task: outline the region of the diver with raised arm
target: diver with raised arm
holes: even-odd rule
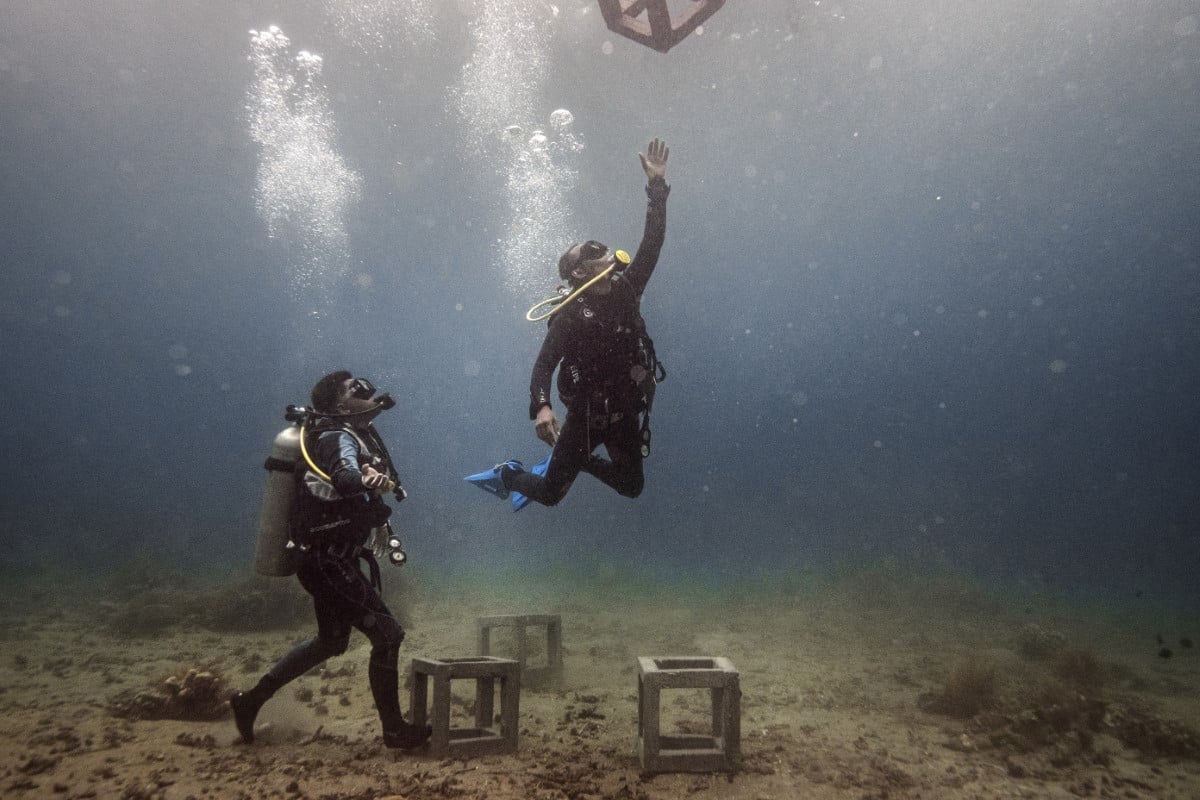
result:
[[[640,310],[641,297],[655,269],[665,239],[667,198],[671,190],[665,178],[669,150],[666,143],[655,137],[639,157],[647,180],[647,205],[644,234],[634,257],[593,240],[570,246],[558,261],[559,276],[569,285],[560,289],[560,295],[530,310],[530,320],[548,319],[548,330],[531,372],[529,413],[538,438],[554,448],[549,459],[528,472],[519,461],[507,461],[468,479],[502,498],[518,492],[513,505],[519,510],[527,498],[548,506],[557,504],[566,494],[580,471],[588,472],[626,497],[637,497],[644,487],[643,458],[650,452],[649,414],[656,385],[666,374],[658,362]],[[551,402],[552,375],[558,369],[558,394],[566,413],[561,424]],[[535,309],[553,303],[552,310],[541,316],[534,316]],[[592,454],[599,445],[604,445],[608,458]]]

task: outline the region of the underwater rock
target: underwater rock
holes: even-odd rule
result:
[[[109,710],[113,716],[132,720],[155,719],[169,719],[191,721],[208,721],[222,718],[229,713],[227,682],[215,668],[191,668],[180,669],[149,689],[139,691],[127,690],[118,694],[110,701]]]

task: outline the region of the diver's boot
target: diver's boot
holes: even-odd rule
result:
[[[520,461],[510,460],[498,465],[496,469],[498,473],[500,481],[506,493],[512,490],[512,482],[517,475],[522,474],[526,471]]]
[[[236,726],[244,742],[250,745],[254,740],[254,723],[260,708],[288,681],[279,679],[273,672],[267,672],[252,689],[244,692],[237,692],[230,697],[229,702],[234,714]]]
[[[229,698],[229,703],[232,708],[237,729],[246,745],[254,742],[254,724],[257,714],[268,697],[255,688],[245,692],[236,692]]]
[[[385,746],[393,749],[410,750],[423,746],[431,736],[432,728],[429,724],[418,726],[402,720],[398,728],[392,731],[384,730],[383,737]]]

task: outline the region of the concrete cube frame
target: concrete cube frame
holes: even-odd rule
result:
[[[552,685],[561,681],[563,673],[562,624],[560,615],[540,614],[525,615],[495,615],[479,617],[477,623],[478,653],[482,656],[491,656],[491,633],[494,628],[510,627],[515,629],[517,648],[516,659],[521,666],[522,684],[528,687]],[[530,652],[528,631],[529,627],[544,627],[546,631],[546,644],[547,664],[542,667],[530,667],[528,661]]]
[[[638,657],[638,754],[643,773],[674,772],[733,772],[740,767],[740,688],[738,672],[726,657],[679,656],[675,657]],[[666,735],[661,732],[661,696],[663,689],[696,688],[711,690],[712,735]]]
[[[435,756],[469,757],[517,752],[519,725],[520,666],[516,660],[482,656],[459,658],[413,658],[411,664],[411,722],[415,725],[431,724],[433,731],[430,738],[429,753]],[[454,728],[450,727],[451,681],[457,679],[472,679],[476,681],[476,699],[475,726],[471,728]],[[495,684],[500,682],[500,723],[495,724]],[[429,681],[433,681],[432,703],[430,708]]]

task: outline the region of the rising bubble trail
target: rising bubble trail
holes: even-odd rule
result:
[[[555,15],[547,4],[534,0],[484,0],[472,28],[474,50],[454,94],[458,112],[465,122],[462,142],[468,156],[491,163],[505,181],[504,207],[497,245],[501,271],[508,288],[529,293],[556,274],[552,267],[562,249],[571,241],[571,210],[568,198],[578,179],[574,157],[585,147],[582,139],[573,131],[574,115],[568,110],[538,111],[547,76],[548,46]]]
[[[248,95],[251,136],[259,147],[255,205],[271,237],[285,243],[294,275],[293,290],[307,301],[319,301],[345,272],[351,256],[346,222],[361,193],[362,177],[349,168],[337,148],[328,94],[321,79],[322,57],[304,50],[293,54],[289,38],[276,26],[263,31],[251,31],[251,58],[255,76]]]

